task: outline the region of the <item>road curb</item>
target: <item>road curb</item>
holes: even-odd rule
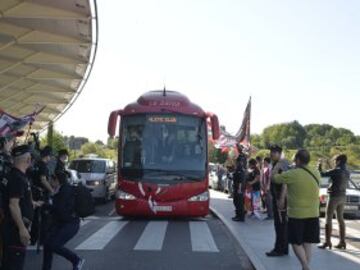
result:
[[[224,224],[233,236],[237,241],[248,257],[250,261],[256,270],[266,270],[266,268],[256,254],[256,253],[244,239],[244,238],[241,233],[237,232],[233,227],[231,223],[218,211],[212,207],[210,207],[210,211],[211,211],[213,215],[220,219],[223,224]]]

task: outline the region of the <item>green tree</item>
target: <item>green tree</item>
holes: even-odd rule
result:
[[[224,164],[228,158],[228,153],[223,151],[220,149],[215,148],[213,144],[211,143],[209,143],[209,162],[216,163]]]
[[[306,136],[306,132],[303,126],[297,121],[292,121],[294,122],[273,125],[264,129],[262,136],[264,146],[267,147],[271,144],[278,144],[283,146],[287,148],[298,148],[303,147]]]
[[[106,153],[103,147],[95,143],[87,142],[89,143],[85,143],[81,148],[81,152],[83,155],[94,154],[98,155],[100,157],[106,158]]]
[[[56,154],[59,150],[64,149],[68,149],[64,138],[61,133],[60,133],[53,129],[52,134],[50,138],[52,140],[52,144],[48,143],[49,136],[45,137],[42,137],[40,141],[41,143],[41,147],[43,147],[47,145],[51,146],[53,148],[53,152]]]
[[[105,144],[100,140],[98,140],[94,143],[101,146],[105,146]]]

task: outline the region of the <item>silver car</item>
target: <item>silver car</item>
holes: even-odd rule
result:
[[[104,203],[110,200],[115,196],[116,190],[117,177],[116,172],[116,168],[115,164],[112,160],[108,159],[96,158],[82,158],[71,161],[69,168],[78,172],[81,176],[81,180],[82,184],[86,186],[91,192],[92,196],[96,199],[101,199]]]
[[[346,202],[344,210],[344,214],[350,216],[356,217],[360,217],[360,191],[358,186],[351,180],[348,182],[348,186],[346,192]],[[320,212],[321,214],[325,214],[326,209],[326,205],[328,198],[327,189],[329,185],[329,178],[322,178],[322,181],[320,191]]]
[[[75,170],[68,169],[67,171],[69,176],[69,184],[73,185],[77,185],[77,184],[81,183],[81,175]]]

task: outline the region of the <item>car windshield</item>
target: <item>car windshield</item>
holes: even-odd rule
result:
[[[175,114],[167,115],[147,115],[140,115],[124,117],[122,125],[122,137],[121,148],[123,148],[120,166],[122,176],[129,180],[135,180],[140,181],[144,179],[157,182],[162,181],[178,181],[189,180],[193,181],[200,180],[205,178],[207,151],[205,121],[198,117],[179,115]]]
[[[76,160],[72,161],[69,167],[70,169],[78,171],[80,173],[105,173],[105,167],[106,169],[105,162],[106,161],[100,160]]]
[[[327,188],[329,185],[329,178],[325,177],[324,176],[321,180],[321,187],[323,188]],[[348,183],[347,188],[350,189],[359,189],[359,187],[351,180],[349,180]]]

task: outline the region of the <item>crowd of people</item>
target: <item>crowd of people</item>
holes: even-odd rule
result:
[[[74,270],[80,270],[84,263],[84,259],[65,247],[65,243],[75,236],[80,226],[80,220],[75,211],[75,190],[69,185],[68,174],[65,168],[65,163],[68,157],[68,152],[64,149],[59,151],[56,160],[51,147],[47,146],[41,149],[35,146],[40,144],[28,143],[17,146],[16,139],[12,134],[0,137],[0,242],[1,270],[20,270],[24,269],[27,246],[32,245],[43,246],[43,259],[42,270],[51,270],[53,254],[58,254],[71,262]]]
[[[321,177],[329,177],[330,185],[328,189],[329,198],[326,209],[326,242],[318,246],[322,249],[331,248],[332,219],[335,212],[339,223],[340,241],[336,248],[341,249],[346,249],[345,234],[345,225],[343,217],[344,207],[346,200],[346,189],[350,174],[346,167],[347,161],[346,155],[339,155],[334,158],[334,169],[325,172],[322,168],[322,161],[319,162],[318,168],[309,167],[311,157],[309,152],[304,149],[298,150],[290,164],[283,156],[283,149],[277,145],[270,146],[270,157],[250,159],[240,143],[237,148],[239,154],[236,160],[236,166],[233,176],[233,201],[235,208],[235,215],[232,219],[237,222],[244,222],[246,217],[252,216],[264,219],[261,215],[266,209],[267,219],[273,219],[276,238],[273,249],[265,254],[269,257],[280,257],[289,255],[289,244],[290,244],[303,269],[308,270],[311,259],[311,246],[320,242],[319,206],[320,202],[319,195]]]

